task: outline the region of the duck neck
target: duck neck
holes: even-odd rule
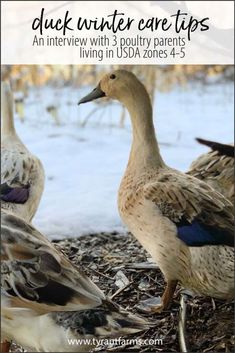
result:
[[[13,107],[14,107],[12,94],[9,90],[4,88],[2,89],[1,104],[1,120],[2,124],[1,129],[1,135],[4,136],[11,136],[16,135],[15,127],[14,126],[14,120]]]
[[[128,164],[128,168],[135,169],[136,173],[138,171],[142,172],[147,168],[152,168],[154,169],[159,168],[165,165],[160,153],[153,122],[152,113],[152,107],[149,95],[142,84],[141,89],[134,92],[126,99],[125,105],[129,112],[131,118],[132,126],[132,130],[133,136],[131,150]]]

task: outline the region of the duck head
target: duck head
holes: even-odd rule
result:
[[[81,99],[78,104],[86,103],[97,99],[103,97],[107,97],[118,100],[124,104],[126,103],[126,98],[132,96],[133,99],[138,99],[138,91],[143,91],[144,87],[140,81],[136,77],[133,73],[125,70],[117,70],[105,75],[100,81],[97,87],[93,89],[90,93]]]
[[[128,111],[131,120],[133,137],[133,142],[131,151],[130,160],[139,160],[139,165],[140,163],[144,169],[146,164],[146,159],[153,166],[157,164],[164,165],[164,163],[160,156],[153,123],[152,112],[152,106],[149,95],[145,87],[137,78],[133,73],[125,70],[116,70],[104,76],[100,81],[97,87],[90,93],[81,99],[78,104],[89,102],[102,97],[108,97],[117,100],[123,104]],[[132,158],[132,155],[136,155],[137,154],[139,158]],[[148,144],[148,148],[142,148]],[[134,167],[132,168],[137,168],[134,161]],[[142,157],[140,159],[140,152]]]

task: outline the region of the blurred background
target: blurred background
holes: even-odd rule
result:
[[[14,93],[15,107],[15,123],[18,134],[29,149],[41,159],[46,171],[46,186],[39,210],[33,222],[39,229],[52,238],[62,238],[103,231],[124,231],[118,214],[116,202],[118,187],[126,166],[131,142],[131,127],[127,112],[120,102],[103,99],[79,106],[76,102],[97,85],[102,75],[114,69],[123,68],[134,72],[145,85],[152,99],[156,131],[162,155],[166,163],[185,172],[193,160],[206,151],[206,147],[196,144],[195,136],[227,143],[233,142],[234,94],[234,66],[215,65],[211,66],[196,65],[138,66],[112,66],[92,65],[72,66],[49,65],[37,66],[12,65],[2,67],[2,80],[9,80]]]
[[[125,69],[133,71],[136,75],[140,76],[151,92],[155,90],[166,91],[171,89],[176,85],[186,86],[189,81],[195,81],[207,84],[230,81],[233,82],[234,78],[234,66],[226,65],[164,65],[160,66],[144,65],[139,66],[135,65],[115,65],[111,66],[91,65],[65,65],[4,65],[2,68],[2,80],[10,79],[12,84],[13,91],[22,91],[27,97],[30,87],[38,87],[48,85],[55,87],[73,86],[78,87],[91,84],[92,85],[96,84],[98,78],[109,69]]]

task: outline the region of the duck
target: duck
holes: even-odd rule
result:
[[[29,351],[48,352],[82,352],[87,351],[98,344],[100,337],[116,337],[149,329],[150,324],[144,319],[126,311],[108,299],[95,283],[88,278],[81,269],[76,266],[43,235],[24,219],[2,209],[1,220],[1,296],[2,300],[1,315],[1,327],[2,351],[9,351],[12,340]]]
[[[225,196],[229,200],[234,204],[235,199],[234,186],[234,145],[226,144],[221,143],[200,138],[196,138],[197,142],[210,148],[210,151],[201,155],[194,161],[192,163],[187,173],[209,184],[216,190]]]
[[[190,175],[172,168],[165,163],[160,152],[154,127],[152,106],[149,95],[145,87],[141,82],[132,72],[125,70],[118,70],[105,74],[95,89],[80,100],[77,104],[83,104],[99,98],[106,97],[117,100],[125,106],[129,113],[132,126],[132,143],[128,163],[118,191],[118,209],[122,220],[129,230],[156,262],[164,276],[166,284],[160,303],[153,306],[152,311],[157,313],[169,308],[178,284],[197,295],[206,296],[227,300],[232,300],[234,296],[234,236],[233,231],[234,223],[232,203],[220,193],[204,182]]]
[[[12,91],[8,82],[1,82],[1,93],[1,120],[2,124],[1,135],[1,208],[5,209],[19,216],[28,221],[31,221],[38,208],[44,188],[45,174],[43,166],[40,160],[28,150],[19,137],[16,132],[14,124],[14,116],[13,112],[14,108],[14,103]]]

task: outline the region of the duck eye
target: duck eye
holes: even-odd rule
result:
[[[116,77],[116,75],[112,74],[110,75],[110,79],[115,79]]]

